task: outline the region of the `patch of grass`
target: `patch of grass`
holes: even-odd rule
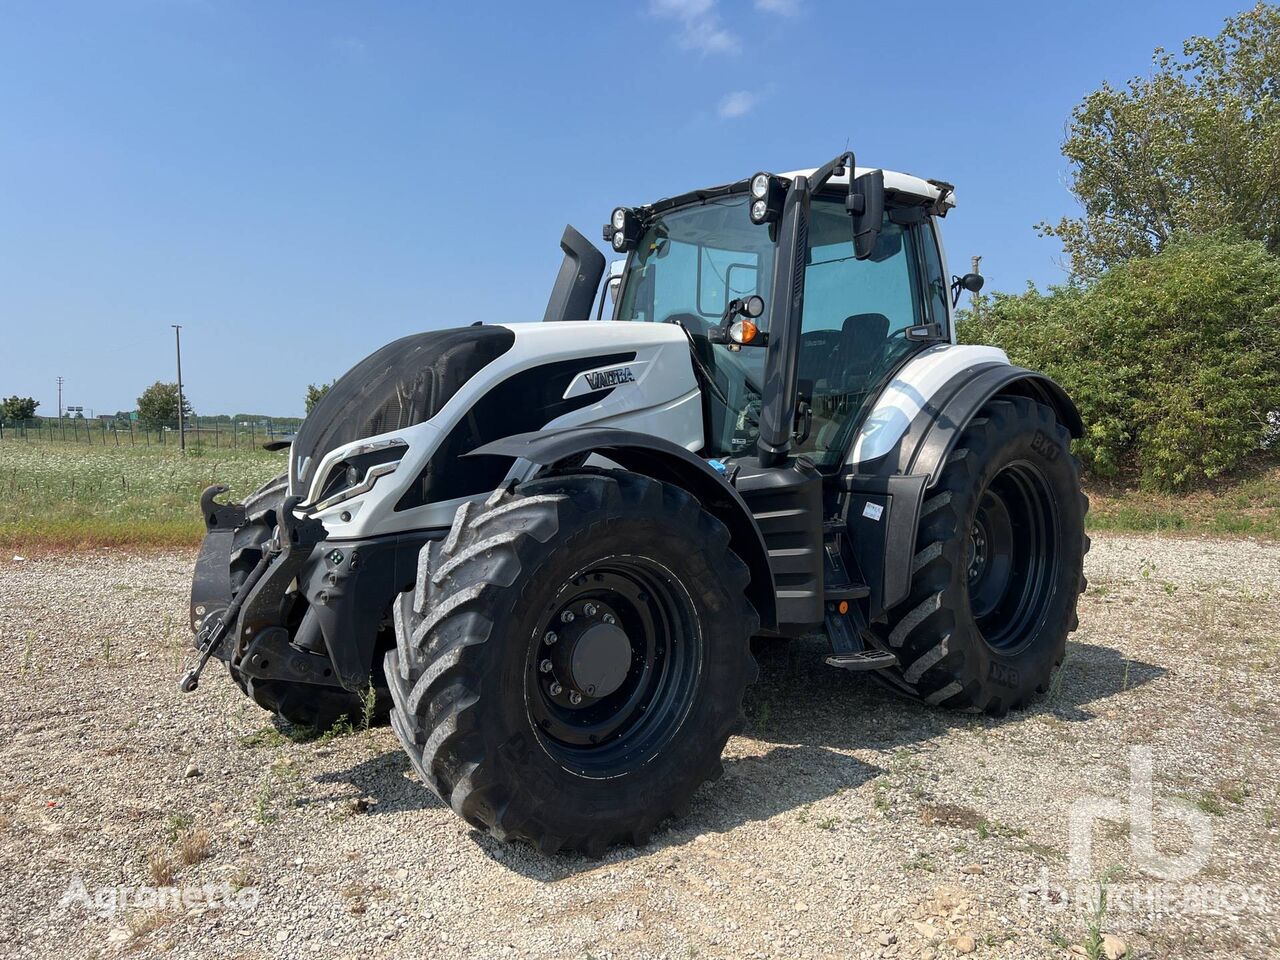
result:
[[[163,850],[153,851],[148,860],[148,873],[153,887],[164,887],[171,886],[177,872],[177,865],[170,854]]]
[[[918,853],[910,860],[905,862],[903,865],[904,870],[912,871],[917,870],[929,873],[935,873],[937,869],[936,865],[930,855],[923,853]]]
[[[890,803],[887,792],[887,784],[882,777],[877,779],[873,784],[873,804],[876,810],[881,813],[887,813],[890,808]]]
[[[211,838],[207,830],[201,829],[186,831],[180,838],[178,842],[178,852],[179,858],[184,865],[189,866],[202,862],[210,856]]]
[[[1194,800],[1195,806],[1203,812],[1212,816],[1219,817],[1223,816],[1226,811],[1219,799],[1215,794],[1209,791],[1202,791]]]
[[[1108,910],[1107,899],[1107,886],[1120,870],[1114,866],[1105,871],[1099,881],[1097,898],[1091,915],[1087,923],[1085,940],[1083,946],[1089,960],[1101,960],[1104,933],[1103,928]]]
[[[266,726],[257,731],[239,738],[238,742],[239,746],[246,749],[265,748],[272,748],[284,745],[289,741],[287,737],[273,726]]]
[[[132,938],[138,939],[163,927],[173,920],[173,914],[162,910],[148,910],[134,914],[127,919],[126,926]]]
[[[193,821],[191,815],[176,813],[168,817],[166,823],[166,837],[169,843],[177,843],[182,834],[186,832],[191,828]]]
[[[317,744],[327,744],[339,738],[355,734],[355,729],[348,717],[344,713],[327,729],[314,738]]]
[[[373,720],[375,716],[377,707],[377,692],[371,682],[367,687],[362,699],[362,728],[367,731],[372,727]]]
[[[122,447],[16,439],[7,437],[0,441],[0,549],[25,549],[121,546],[157,547],[198,544],[204,532],[198,507],[200,491],[216,481],[230,486],[228,497],[243,497],[285,469],[283,455],[247,447],[201,451],[203,455],[181,454],[175,445]]]
[[[1280,457],[1273,455],[1232,477],[1177,495],[1092,483],[1086,487],[1091,501],[1088,524],[1090,530],[1185,535],[1243,536],[1280,540]]]

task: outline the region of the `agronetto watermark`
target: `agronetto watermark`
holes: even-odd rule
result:
[[[1207,814],[1184,802],[1157,801],[1153,794],[1153,757],[1150,747],[1129,748],[1129,789],[1127,799],[1091,797],[1078,800],[1070,806],[1066,880],[1054,880],[1048,869],[1042,869],[1037,882],[1022,887],[1020,903],[1025,912],[1035,908],[1059,914],[1072,910],[1108,915],[1114,925],[1123,927],[1126,914],[1134,921],[1162,916],[1226,916],[1272,912],[1272,906],[1265,885],[1227,881],[1201,882],[1196,880],[1209,862],[1215,840],[1213,822]],[[1099,870],[1094,853],[1095,834],[1102,824],[1127,827],[1131,871],[1143,875],[1140,879],[1117,880],[1115,869]]]
[[[199,908],[238,911],[252,911],[260,901],[259,889],[251,886],[235,887],[228,882],[164,886],[132,885],[107,885],[91,888],[77,875],[72,877],[56,905],[57,912],[81,911],[107,919],[129,910],[189,910]]]

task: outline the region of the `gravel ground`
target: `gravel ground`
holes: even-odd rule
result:
[[[724,779],[703,789],[691,813],[639,849],[616,849],[600,861],[542,855],[476,835],[417,783],[388,729],[302,741],[242,697],[220,669],[211,668],[197,695],[179,695],[173,683],[187,654],[185,596],[193,555],[105,553],[0,562],[0,954],[8,956],[839,957],[1053,957],[1084,941],[1092,915],[1088,901],[1106,875],[1111,895],[1100,925],[1142,957],[1275,957],[1280,949],[1280,773],[1280,544],[1115,536],[1095,539],[1079,630],[1053,690],[1031,708],[998,720],[935,711],[896,699],[870,680],[824,667],[819,644],[806,641],[761,651],[762,680],[750,693],[748,734],[730,741]],[[1069,855],[1070,811],[1090,799],[1129,809],[1131,747],[1151,748],[1156,847],[1167,856],[1207,849],[1193,875],[1163,880],[1135,851],[1124,821],[1096,825],[1090,863]],[[148,901],[149,889],[225,884],[233,903]]]

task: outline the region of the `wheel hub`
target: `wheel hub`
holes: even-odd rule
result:
[[[574,709],[585,707],[616,692],[625,682],[634,662],[634,647],[616,612],[606,603],[598,600],[572,603],[561,609],[551,622],[559,629],[549,631],[543,636],[544,656],[539,669],[548,694],[559,703]]]
[[[623,683],[631,664],[631,643],[625,632],[617,626],[609,623],[595,623],[588,627],[574,643],[569,662],[570,685],[588,697],[604,697],[616,691]]]

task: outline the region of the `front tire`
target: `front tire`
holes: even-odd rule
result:
[[[744,592],[750,576],[744,563],[728,549],[729,532],[682,489],[624,472],[603,472],[542,479],[460,508],[448,537],[422,551],[416,590],[402,595],[395,607],[397,647],[387,655],[385,667],[393,698],[392,725],[424,782],[462,818],[499,838],[528,840],[546,853],[565,848],[597,856],[618,840],[642,844],[661,820],[685,809],[696,787],[722,773],[720,757],[728,737],[743,726],[742,695],[757,673],[748,642],[759,621]]]
[[[907,693],[933,704],[999,715],[1046,691],[1053,671],[1062,663],[1067,635],[1078,627],[1077,600],[1084,587],[1083,558],[1089,544],[1083,528],[1088,499],[1081,492],[1076,462],[1069,452],[1070,436],[1049,407],[1026,398],[1014,397],[990,400],[966,428],[921,509],[910,594],[876,630],[878,638],[898,654],[900,666],[884,673],[884,679]]]

